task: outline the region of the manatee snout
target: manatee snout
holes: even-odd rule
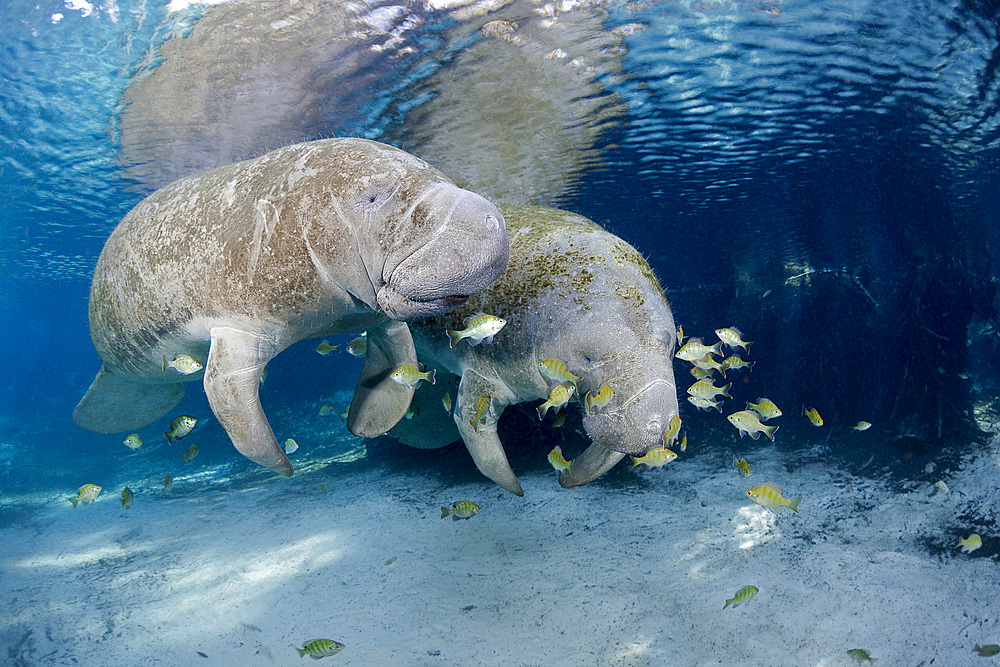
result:
[[[453,185],[441,185],[414,209],[415,222],[425,229],[434,229],[427,242],[397,264],[378,293],[379,306],[393,319],[412,320],[446,313],[490,286],[506,270],[510,251],[505,221],[499,209],[483,197]]]
[[[627,454],[643,454],[651,448],[662,446],[664,435],[673,416],[678,414],[676,390],[672,382],[657,380],[647,385],[631,397],[626,399],[616,407],[612,406],[583,416],[583,425],[589,436],[597,443],[611,450]]]

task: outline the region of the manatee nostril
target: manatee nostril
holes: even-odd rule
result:
[[[489,231],[494,232],[499,229],[499,221],[496,217],[489,213],[486,217],[486,224]]]
[[[648,422],[646,427],[649,432],[654,433],[659,433],[662,429],[662,425],[659,420],[653,419]]]

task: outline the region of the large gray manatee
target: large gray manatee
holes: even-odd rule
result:
[[[77,424],[106,434],[139,428],[169,411],[183,397],[182,381],[202,379],[211,408],[238,450],[253,461],[289,475],[293,468],[277,442],[260,405],[257,386],[266,362],[298,340],[367,328],[369,349],[350,411],[349,429],[368,438],[385,432],[406,413],[413,391],[387,377],[396,366],[417,360],[406,321],[447,312],[492,283],[507,266],[509,249],[503,214],[485,198],[455,186],[447,177],[420,159],[385,144],[359,139],[331,139],[288,146],[257,158],[184,178],[155,192],[130,211],[111,234],[97,262],[90,292],[89,315],[91,337],[104,365],[73,413]],[[205,365],[203,371],[183,376],[161,362],[187,353]]]
[[[523,494],[497,435],[496,422],[506,405],[546,399],[553,383],[542,376],[537,363],[552,356],[566,362],[571,372],[583,377],[577,384],[580,397],[607,384],[615,391],[609,405],[584,414],[583,425],[593,442],[573,464],[572,475],[563,472],[559,481],[565,488],[586,484],[602,474],[628,454],[641,454],[659,445],[678,406],[672,361],[676,337],[674,321],[662,288],[646,261],[632,246],[584,217],[556,209],[527,206],[505,206],[504,211],[510,242],[510,264],[498,281],[454,311],[412,324],[411,329],[420,361],[461,376],[453,419],[459,434],[441,419],[446,413],[434,393],[447,385],[421,387],[414,397],[420,408],[418,418],[401,422],[388,434],[411,446],[428,448],[446,445],[460,435],[481,472],[515,494]],[[464,340],[452,349],[446,329],[462,329],[463,318],[480,311],[507,319],[507,323],[491,342],[473,346]],[[471,423],[478,398],[489,395],[492,405],[490,418],[475,429]]]

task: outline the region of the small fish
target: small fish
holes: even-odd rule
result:
[[[287,438],[284,444],[284,450],[287,455],[291,454],[298,450],[299,446],[295,440],[291,438]]]
[[[712,384],[711,380],[701,380],[696,382],[687,389],[688,394],[704,399],[711,400],[720,395],[725,397],[732,398],[728,391],[732,384],[731,382],[722,387],[717,387]]]
[[[398,557],[390,557],[383,565],[387,567],[391,566],[397,561]]]
[[[847,651],[847,654],[856,660],[860,663],[866,661],[870,664],[874,664],[878,659],[870,656],[866,650],[862,649],[852,649]]]
[[[731,414],[727,418],[739,431],[741,437],[745,434],[750,435],[754,440],[758,439],[760,433],[764,433],[773,443],[774,439],[774,433],[779,427],[776,425],[768,426],[763,424],[756,413],[745,410]]]
[[[171,475],[168,474],[164,476],[164,484],[163,482],[165,496],[169,492],[172,487],[173,479]]]
[[[988,644],[980,646],[979,644],[975,644],[973,650],[974,652],[983,657],[989,657],[997,655],[1000,651],[1000,645],[994,644]]]
[[[781,410],[769,399],[764,397],[759,397],[756,403],[747,402],[746,409],[755,411],[759,414],[762,420],[767,420],[773,418],[780,417],[782,414]]]
[[[366,355],[367,349],[366,335],[362,335],[351,340],[347,345],[345,349],[350,354],[358,357]]]
[[[196,652],[199,656],[204,658],[208,658],[208,655],[205,653],[201,651],[196,651]]]
[[[810,421],[813,425],[818,427],[823,425],[823,419],[815,408],[807,408],[804,404],[801,408],[801,414],[807,416]]]
[[[714,409],[720,413],[722,412],[722,401],[714,401],[694,396],[688,396],[687,400],[700,410],[705,410]]]
[[[171,421],[169,431],[164,433],[167,439],[168,444],[172,444],[173,440],[179,440],[189,435],[197,423],[197,419],[191,416],[185,415],[181,415]]]
[[[464,330],[446,330],[450,340],[450,347],[454,348],[462,339],[468,338],[471,345],[475,346],[481,342],[492,343],[494,335],[500,331],[506,324],[506,320],[492,315],[481,313],[476,313],[466,318],[463,322]]]
[[[674,443],[679,435],[681,424],[681,419],[678,415],[674,415],[671,419],[667,432],[664,435],[664,447],[668,447]]]
[[[852,427],[853,430],[858,431],[864,431],[870,428],[873,425],[869,422],[862,420]]]
[[[319,408],[318,414],[322,416],[326,416],[334,412],[334,407],[330,405],[324,405]]]
[[[441,506],[441,519],[445,518],[449,515],[452,515],[453,520],[473,518],[481,509],[476,503],[466,500],[462,501],[456,501],[451,508]]]
[[[675,357],[692,362],[703,358],[710,354],[721,356],[721,351],[722,341],[710,346],[706,346],[702,338],[690,338],[680,349],[675,355]]]
[[[609,385],[604,384],[598,392],[588,392],[584,400],[587,414],[593,409],[599,410],[606,407],[615,394]]]
[[[133,450],[140,450],[143,446],[143,441],[138,433],[132,433],[125,437],[123,443],[128,447]]]
[[[682,326],[678,326],[676,333],[676,342],[677,346],[681,346],[685,337]]]
[[[134,499],[134,495],[130,488],[126,486],[123,490],[122,495],[121,503],[126,511],[132,506]]]
[[[199,447],[195,444],[191,444],[188,448],[184,453],[182,459],[185,464],[189,462],[199,454]]]
[[[750,476],[752,472],[748,463],[745,458],[734,455],[733,460],[733,467],[736,467],[741,477],[745,477]]]
[[[730,606],[736,607],[752,599],[760,589],[751,585],[741,588],[734,596],[734,597],[727,600],[723,608],[724,609]]]
[[[569,402],[575,390],[573,385],[556,384],[552,389],[547,400],[541,404],[536,408],[540,419],[544,419],[546,413],[551,408],[561,409]]]
[[[442,405],[448,415],[452,414],[452,409],[453,405],[452,400],[450,393],[447,393],[442,396]]]
[[[166,371],[168,367],[175,369],[179,373],[185,375],[191,374],[202,370],[203,366],[201,363],[189,355],[183,354],[175,356],[174,360],[168,361],[165,355],[161,355],[162,359],[162,371]]]
[[[490,411],[492,405],[491,396],[480,396],[475,405],[474,415],[470,422],[475,432],[478,432],[478,426],[484,423],[486,418]]]
[[[317,493],[321,493],[326,494],[327,492],[327,486],[325,482],[324,482],[316,486]]]
[[[267,378],[269,371],[269,365],[265,364],[260,377],[259,382],[262,386],[264,384]]]
[[[410,409],[404,414],[404,418],[408,420],[412,420],[413,418],[419,414],[419,410],[414,409]]]
[[[686,451],[688,438],[687,432],[685,432],[680,444],[680,450],[682,453]]]
[[[87,483],[78,488],[78,496],[66,499],[71,503],[74,510],[80,501],[85,505],[89,504],[92,501],[98,496],[102,489],[99,485]]]
[[[548,460],[556,471],[566,471],[570,474],[572,474],[571,468],[572,464],[572,460],[568,461],[564,458],[561,447],[557,445],[548,453]]]
[[[321,355],[327,355],[333,352],[339,351],[340,347],[340,344],[334,345],[329,344],[324,341],[319,344],[314,350]]]
[[[298,651],[300,658],[308,655],[313,659],[319,659],[339,653],[345,646],[344,644],[333,640],[320,638],[308,641],[304,643],[302,648],[292,647]]]
[[[552,429],[560,428],[564,425],[566,418],[566,414],[567,414],[565,410],[560,410],[562,411],[557,412],[555,417],[552,423]]]
[[[740,330],[734,327],[721,328],[714,331],[722,343],[731,348],[740,348],[747,352],[753,341],[744,341],[742,338],[743,334]]]
[[[338,413],[337,415],[342,423],[346,422],[349,416],[349,406],[347,410],[346,410],[342,413]]]
[[[783,511],[784,507],[788,507],[797,513],[799,504],[802,496],[789,500],[782,496],[784,490],[772,483],[768,482],[746,491],[746,495],[755,503],[770,510],[776,514],[780,514]]]
[[[713,378],[713,372],[709,369],[703,369],[696,366],[692,366],[689,370],[690,374],[697,380],[704,380]]]
[[[750,372],[755,362],[747,362],[738,356],[736,355],[731,355],[723,360],[721,363],[727,370],[732,369],[738,369],[747,368]]]
[[[940,493],[945,494],[949,494],[950,490],[946,483],[941,479],[934,484],[934,488]]]
[[[567,383],[575,386],[577,381],[582,378],[572,373],[565,362],[556,358],[548,358],[538,363],[538,367],[543,376],[550,380],[560,383]]]
[[[964,553],[970,553],[978,549],[982,546],[982,541],[980,535],[973,533],[969,537],[962,539],[961,537],[958,543],[954,548],[961,548]]]
[[[710,354],[706,354],[704,357],[697,359],[691,361],[695,368],[709,372],[717,372],[725,379],[727,367],[722,363],[714,359],[714,357]]]
[[[669,463],[677,458],[677,454],[665,447],[650,449],[646,454],[641,457],[630,457],[633,462],[633,469],[640,464],[644,465],[644,471],[656,467],[660,467]]]
[[[435,384],[436,369],[432,368],[426,372],[422,372],[418,367],[410,364],[404,364],[395,369],[391,374],[391,378],[401,385],[415,388],[422,380],[431,384]]]

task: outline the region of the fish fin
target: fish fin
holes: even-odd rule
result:
[[[494,336],[495,335],[490,335],[486,337],[482,340],[487,344],[491,344],[493,342]]]
[[[445,330],[450,339],[450,347],[453,348],[461,341],[462,337],[462,332],[457,330]]]
[[[453,521],[457,521],[461,519],[457,514],[452,514],[452,517]]]
[[[775,425],[769,427],[765,425],[765,432],[772,442],[775,440],[774,436],[774,432],[778,431],[779,426]]]
[[[441,519],[445,518],[451,513],[449,508],[442,506],[441,509]]]
[[[731,388],[732,384],[733,383],[730,383],[721,388],[722,390],[721,395],[723,395],[730,399],[733,397],[729,394],[728,390]]]
[[[428,372],[429,372],[429,378],[428,380],[431,385],[435,384],[436,373],[436,369],[435,368],[431,368]]]
[[[477,337],[469,336],[468,339],[470,343],[471,346],[476,346],[480,344],[480,343],[485,339],[481,337]]]
[[[171,383],[146,384],[119,377],[103,364],[90,387],[73,411],[73,419],[80,427],[100,433],[114,433],[137,429],[148,424],[169,411],[180,401],[184,394],[183,383]]]
[[[165,435],[167,439],[168,445],[172,444],[173,437],[170,432],[164,432],[164,436]]]
[[[368,330],[368,344],[365,359],[348,412],[347,426],[350,432],[358,437],[373,438],[386,433],[401,420],[409,409],[415,387],[400,384],[391,379],[393,370],[404,364],[417,365],[417,356],[409,329],[404,322],[390,321]]]
[[[460,382],[454,417],[462,438],[477,467],[484,475],[515,495],[523,496],[523,490],[508,461],[501,442],[497,434],[497,421],[513,396],[509,388],[496,380],[488,379],[474,370],[468,368],[463,374]],[[492,418],[489,422],[473,429],[466,425],[475,412],[475,404],[480,396],[491,396],[490,414]]]
[[[788,507],[797,513],[799,504],[802,498],[803,497],[798,497],[788,501]]]
[[[759,431],[755,431],[751,432],[748,431],[748,433],[753,440],[755,440],[759,439],[760,432]]]
[[[721,405],[718,401],[715,406],[710,406],[709,410],[710,409],[715,409],[718,413],[722,414],[722,409]],[[741,436],[742,438],[742,433]]]
[[[71,502],[73,508],[75,509],[77,505],[78,501],[78,498],[74,498],[70,497],[72,498],[67,498],[68,501]]]
[[[253,461],[287,476],[292,475],[293,467],[272,432],[259,400],[260,377],[264,366],[275,354],[276,344],[272,338],[260,332],[246,331],[226,326],[218,326],[210,328],[211,346],[205,367],[204,384],[206,396],[216,418],[228,434],[233,445],[243,455]]]
[[[162,366],[161,371],[165,373],[167,366],[167,360],[164,353],[164,355],[160,355],[162,356]]]
[[[784,494],[784,489],[772,482],[765,482],[760,486],[764,486],[774,490],[780,494]]]
[[[774,506],[769,506],[768,509],[777,515],[780,515],[784,509],[784,505],[776,505]]]
[[[711,352],[718,356],[722,356],[722,348],[723,342],[720,340],[711,347]]]

